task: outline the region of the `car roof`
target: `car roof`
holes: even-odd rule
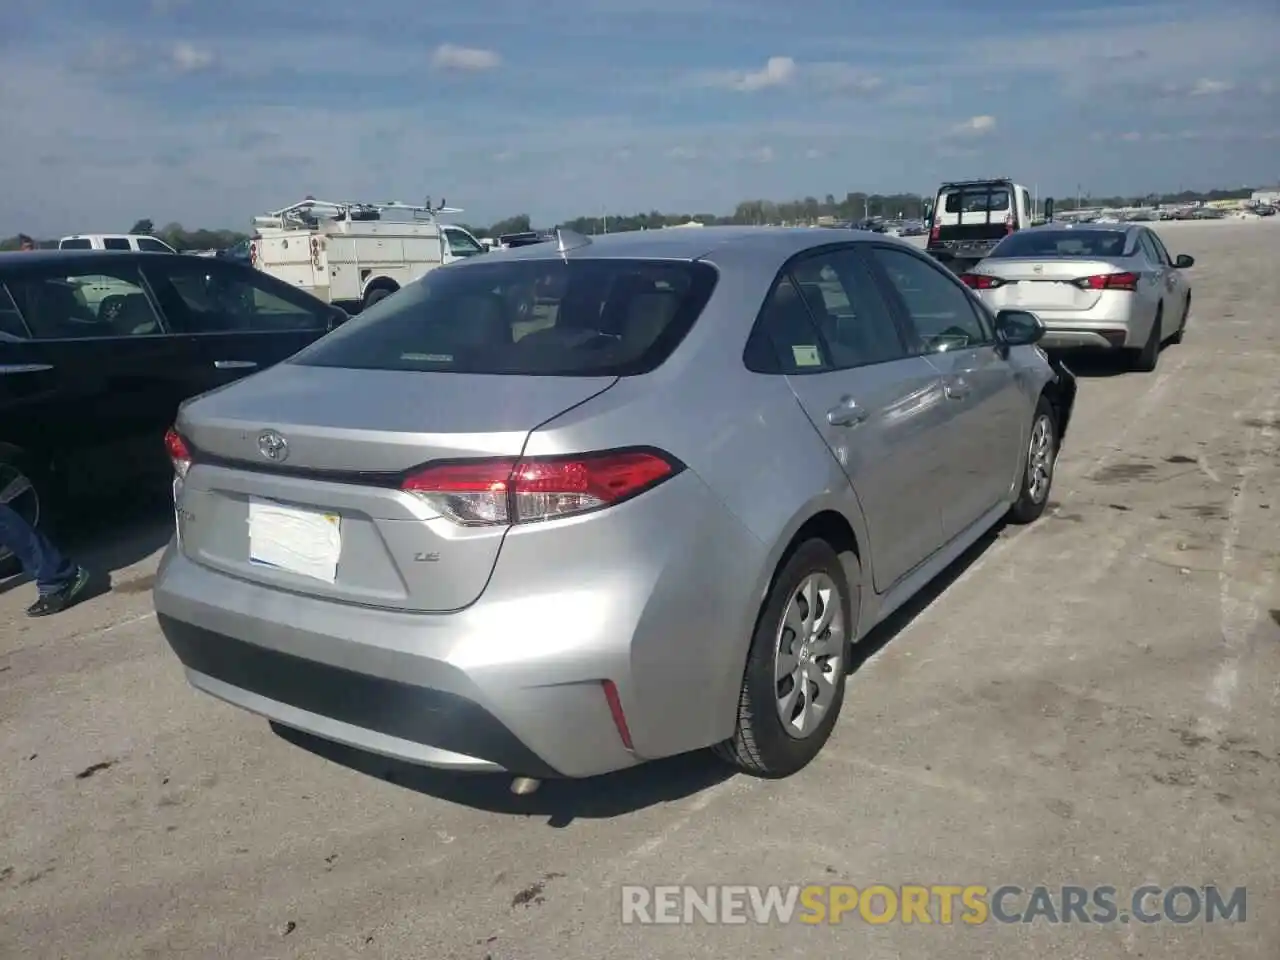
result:
[[[147,257],[145,262],[150,263],[158,259],[205,260],[209,259],[182,254],[155,252],[142,253],[134,250],[102,250],[80,249],[65,250],[49,249],[40,249],[33,251],[12,251],[0,253],[0,267],[55,265],[73,265],[85,262],[97,262],[107,258]]]
[[[562,255],[568,259],[625,258],[646,259],[693,260],[712,258],[724,253],[775,254],[781,261],[807,249],[837,243],[862,242],[893,242],[892,238],[860,231],[835,228],[724,226],[718,227],[656,229],[597,235],[586,238],[590,243],[569,249]],[[471,258],[459,266],[464,267],[498,258],[528,260],[554,259],[562,256],[554,237],[549,242],[496,251],[481,258]]]
[[[1081,230],[1093,232],[1110,232],[1125,233],[1145,228],[1147,222],[1099,222],[1093,221],[1073,222],[1065,221],[1051,221],[1041,224],[1025,228],[1022,232],[1043,232],[1057,230]]]

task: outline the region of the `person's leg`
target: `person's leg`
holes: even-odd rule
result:
[[[0,504],[0,545],[12,551],[27,574],[37,583],[38,600],[28,610],[29,615],[38,616],[59,612],[75,601],[87,586],[89,577],[87,571],[62,554],[50,540],[29,524],[16,511],[4,504]]]

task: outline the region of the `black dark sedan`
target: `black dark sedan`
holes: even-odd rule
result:
[[[170,474],[161,439],[182,400],[226,384],[289,357],[347,318],[343,312],[266,274],[230,260],[178,255],[100,251],[40,251],[0,254],[0,500],[42,525],[56,506],[101,495],[131,491],[153,478],[160,482]],[[10,572],[12,558],[0,553],[0,575]]]

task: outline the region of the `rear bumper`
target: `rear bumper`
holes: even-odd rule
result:
[[[254,645],[162,614],[157,617],[162,632],[184,667],[189,681],[196,688],[232,704],[297,729],[372,752],[433,766],[460,769],[517,771],[522,775],[543,778],[559,775],[493,715],[478,704],[459,695],[353,671]]]
[[[1130,309],[1117,309],[1115,304],[1105,304],[1088,311],[1066,311],[1039,309],[1033,306],[1022,308],[1033,311],[1044,323],[1046,331],[1039,345],[1046,350],[1139,348],[1146,342],[1154,317],[1143,318]],[[988,300],[989,305],[996,310],[1002,309],[1001,305]]]
[[[198,564],[171,543],[159,567],[154,596],[160,627],[194,687],[241,708],[319,737],[409,762],[446,769],[539,777],[587,777],[710,745],[731,735],[765,550],[690,471],[642,497],[591,517],[510,531],[481,600],[464,610],[436,615],[381,609],[288,592]],[[606,679],[618,690],[632,744],[625,746],[604,692]]]

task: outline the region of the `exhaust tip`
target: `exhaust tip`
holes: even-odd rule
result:
[[[542,781],[538,779],[525,777],[518,777],[513,779],[510,785],[510,792],[515,795],[520,796],[526,796],[534,793],[540,788]]]

